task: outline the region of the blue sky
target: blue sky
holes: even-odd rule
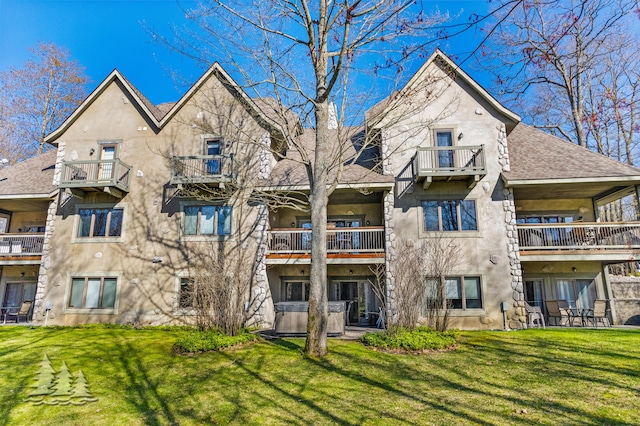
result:
[[[82,64],[91,81],[91,90],[115,68],[119,70],[155,104],[177,100],[188,88],[176,86],[168,69],[174,69],[189,81],[194,82],[204,71],[190,60],[178,54],[170,53],[166,48],[154,43],[144,30],[144,24],[162,31],[167,30],[171,24],[180,26],[187,23],[181,7],[191,7],[195,2],[180,0],[180,4],[175,0],[0,0],[0,70],[5,71],[11,66],[20,67],[30,55],[29,48],[34,46],[38,41],[51,42],[69,49],[73,57]],[[449,9],[453,14],[465,9],[460,18],[465,20],[473,10],[480,13],[486,12],[487,1],[442,1],[424,1],[426,7],[438,5],[441,11]],[[479,41],[470,33],[461,38],[451,40],[446,53],[460,54],[476,46]],[[482,84],[482,79],[470,72]],[[462,66],[468,71],[469,66]]]

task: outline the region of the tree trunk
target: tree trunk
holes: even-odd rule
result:
[[[327,211],[328,197],[327,193],[328,171],[328,159],[330,155],[328,143],[328,100],[315,105],[316,125],[316,148],[310,197],[312,232],[312,240],[309,308],[306,346],[305,350],[308,355],[315,356],[324,356],[327,352],[327,331],[328,309],[326,259],[327,233],[326,229],[327,221]]]

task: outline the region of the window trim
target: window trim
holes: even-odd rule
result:
[[[197,311],[193,307],[187,308],[180,307],[180,296],[181,286],[182,280],[187,279],[193,279],[192,275],[187,271],[176,272],[174,285],[173,306],[173,312],[175,315],[186,316],[192,316],[196,315]]]
[[[64,303],[62,311],[63,314],[79,314],[112,315],[118,314],[120,293],[122,284],[123,272],[118,271],[84,272],[81,271],[77,272],[67,272],[66,283],[67,281],[65,292]],[[112,308],[102,308],[70,307],[69,305],[71,298],[72,284],[74,278],[84,278],[86,287],[86,280],[92,278],[101,278],[101,288],[104,278],[116,279],[116,284],[114,307]]]
[[[75,216],[71,243],[100,243],[121,242],[125,242],[126,217],[128,203],[119,203],[115,204],[111,203],[99,203],[95,204],[77,204],[75,207]],[[106,235],[97,237],[91,236],[82,237],[78,236],[81,224],[80,210],[87,209],[106,209],[104,208],[112,210],[122,210],[122,220],[120,236],[116,236],[110,237]],[[92,226],[94,222],[93,213],[92,215]]]
[[[236,227],[234,215],[234,207],[232,203],[227,204],[199,202],[194,200],[192,201],[180,202],[180,212],[179,235],[180,241],[222,241],[233,240],[234,230]],[[212,234],[201,234],[191,235],[185,233],[186,219],[185,207],[200,207],[213,206],[215,207],[226,206],[231,208],[231,221],[229,234],[220,235],[216,233]],[[218,214],[216,211],[216,216],[214,220],[214,229],[217,233],[218,219]],[[200,222],[199,219],[196,226],[199,233]],[[198,212],[198,219],[200,218],[202,212]]]
[[[456,316],[462,313],[473,313],[473,314],[485,312],[485,301],[484,299],[486,291],[484,283],[483,275],[479,273],[467,273],[465,274],[448,274],[441,278],[443,279],[452,278],[458,279],[460,284],[461,302],[461,308],[448,308],[449,313],[453,316]],[[477,308],[466,308],[466,302],[464,280],[466,278],[477,278],[479,287],[478,288],[480,292],[480,301],[481,307]],[[445,305],[442,309],[446,309]],[[445,298],[445,304],[447,299]],[[446,286],[445,291],[446,293]]]
[[[452,196],[445,196],[441,197],[432,197],[420,199],[418,205],[418,222],[419,236],[423,238],[428,237],[435,237],[444,235],[447,237],[455,238],[462,237],[481,237],[481,224],[479,218],[478,198],[461,196],[460,197]],[[467,230],[445,231],[441,230],[442,226],[441,211],[440,206],[438,206],[438,214],[439,230],[434,231],[426,230],[425,221],[425,215],[424,202],[434,201],[439,203],[445,201],[474,201],[476,230]],[[458,220],[458,228],[462,226],[461,213],[459,206],[459,202],[456,205],[456,217]]]
[[[305,295],[305,291],[306,285],[304,284],[310,284],[310,277],[302,275],[298,277],[294,276],[286,276],[280,277],[280,297],[281,295],[280,301],[285,302],[308,302],[308,294],[306,300],[304,299]],[[286,295],[286,282],[299,282],[303,283],[302,292],[303,296],[303,300],[287,300]]]

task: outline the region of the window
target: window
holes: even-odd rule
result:
[[[310,284],[309,281],[286,281],[283,283],[284,293],[284,297],[283,297],[285,301],[308,301],[309,299]]]
[[[477,231],[477,218],[475,200],[435,200],[431,201],[423,201],[422,204],[424,220],[424,230],[429,231],[442,231],[446,232],[455,231]]]
[[[114,308],[115,304],[117,287],[117,278],[96,278],[82,277],[80,278],[72,278],[71,289],[68,306],[71,308],[86,308],[91,309]]]
[[[123,209],[97,208],[92,208],[90,209],[79,209],[79,214],[80,220],[77,237],[120,237],[122,231]]]
[[[180,285],[178,297],[178,307],[182,309],[193,308],[193,301],[194,293],[193,295],[194,287],[194,280],[191,278],[180,278]]]
[[[472,309],[482,309],[481,284],[479,276],[456,276],[454,277],[444,277],[444,295],[446,300],[443,302],[451,309],[457,310]],[[427,288],[427,303],[433,303],[433,300],[436,299],[438,293],[437,286],[439,279],[428,279]]]
[[[199,235],[229,235],[231,232],[231,220],[232,206],[184,206],[184,234],[188,236]]]

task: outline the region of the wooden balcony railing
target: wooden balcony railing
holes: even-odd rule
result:
[[[481,174],[482,175],[486,174],[486,166],[484,145],[477,146],[430,147],[418,147],[415,159],[415,168],[417,175],[421,177],[432,176],[465,176]]]
[[[221,183],[231,181],[233,157],[229,155],[198,155],[196,156],[180,156],[172,157],[171,168],[171,184],[204,183]]]
[[[377,253],[384,252],[385,244],[384,227],[380,226],[372,226],[368,227],[327,229],[327,253]],[[290,228],[285,229],[276,229],[269,231],[268,252],[273,253],[292,254],[297,253],[302,254],[311,252],[312,234],[310,229]]]
[[[640,250],[640,223],[582,223],[552,224],[535,224],[517,225],[520,251],[549,250],[565,250],[588,249],[611,250]]]
[[[62,188],[74,188],[87,189],[112,187],[128,193],[131,171],[131,167],[118,159],[108,160],[72,161],[63,162],[62,173],[59,186]]]
[[[44,240],[44,234],[0,234],[0,259],[7,257],[33,256],[42,255],[42,252]]]

